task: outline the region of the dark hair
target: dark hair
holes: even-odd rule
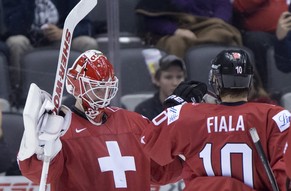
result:
[[[221,89],[220,93],[220,97],[230,96],[233,97],[247,97],[249,93],[249,88],[244,88],[232,89],[228,88],[225,88]]]

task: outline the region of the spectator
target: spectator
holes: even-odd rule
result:
[[[266,58],[268,49],[274,46],[276,41],[275,30],[276,32],[277,23],[281,13],[287,11],[288,6],[285,0],[247,0],[234,0],[233,3],[236,27],[240,29],[242,34],[243,40],[243,45],[249,48],[254,52],[256,67],[263,83],[263,87],[267,89],[267,81],[268,77],[267,68],[266,64],[267,62]]]
[[[276,32],[276,36],[277,38],[274,50],[275,54],[275,59],[277,68],[281,71],[285,73],[287,73],[291,72],[291,53],[290,55],[291,49],[291,31],[290,33],[291,27],[291,13],[286,11],[282,13],[279,19]]]
[[[0,110],[0,174],[5,173],[7,169],[8,169],[11,164],[12,166],[12,159],[10,151],[5,142],[4,133],[3,134],[2,123],[2,113]]]
[[[0,53],[2,53],[5,57],[6,55],[8,61],[9,56],[9,50],[4,41],[1,40],[3,40],[6,29],[4,22],[4,17],[3,12],[4,12],[2,4],[2,0],[0,0]]]
[[[70,11],[79,1],[75,0],[58,1],[56,0],[2,0],[5,14],[5,21],[7,29],[6,38],[6,42],[10,50],[10,58],[12,82],[13,89],[17,89],[20,84],[20,72],[21,68],[20,61],[23,55],[27,52],[40,47],[50,46],[59,48],[62,35],[62,29],[66,17]],[[97,49],[97,43],[94,38],[90,37],[91,33],[91,22],[87,19],[83,19],[77,26],[75,29],[72,44],[72,49],[83,51],[89,49]]]
[[[288,130],[290,126],[290,112],[279,106],[269,104],[255,103],[247,103],[247,97],[251,86],[253,74],[253,68],[251,64],[247,53],[242,50],[224,50],[217,55],[212,62],[209,80],[216,94],[221,100],[220,104],[195,103],[197,104],[187,103],[170,108],[164,111],[152,120],[154,125],[150,124],[150,127],[145,130],[142,136],[144,143],[144,149],[149,156],[160,165],[165,165],[171,162],[175,156],[179,155],[185,158],[184,172],[183,177],[186,185],[185,190],[196,190],[194,191],[206,190],[210,191],[215,190],[251,190],[261,191],[272,190],[272,186],[269,181],[268,174],[264,169],[264,165],[260,159],[262,157],[257,152],[249,133],[250,128],[255,127],[258,131],[264,152],[266,152],[267,159],[274,174],[280,190],[286,190],[286,181],[287,179],[283,157],[283,152],[287,140]],[[216,182],[216,184],[211,184],[211,181]]]
[[[193,1],[179,0],[165,0],[161,1],[153,0],[141,0],[136,8],[136,12],[140,15],[144,22],[143,31],[145,31],[146,43],[153,45],[169,54],[173,54],[179,57],[183,58],[188,48],[195,45],[209,43],[216,43],[230,45],[242,45],[240,32],[230,24],[232,17],[232,6],[229,0],[197,0]]]
[[[186,69],[184,61],[174,55],[166,55],[160,59],[158,68],[154,75],[154,84],[157,86],[158,90],[153,97],[146,100],[141,103],[136,107],[135,111],[147,117],[151,120],[161,112],[165,109],[163,108],[162,104],[165,99],[172,94],[173,90],[183,81],[186,79]]]

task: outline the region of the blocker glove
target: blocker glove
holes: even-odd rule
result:
[[[175,106],[183,103],[186,102],[191,103],[189,102],[197,103],[201,102],[203,98],[203,97],[207,92],[207,86],[205,83],[196,81],[187,81],[185,82],[181,82],[174,91],[163,103],[163,107],[166,108]]]

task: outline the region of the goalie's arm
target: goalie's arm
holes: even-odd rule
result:
[[[35,84],[31,84],[26,102],[23,113],[24,131],[18,155],[18,160],[20,164],[20,169],[23,174],[27,176],[33,178],[31,179],[38,182],[40,178],[41,170],[43,161],[45,145],[50,144],[52,145],[52,148],[48,154],[52,159],[61,151],[62,145],[60,138],[66,132],[70,125],[71,119],[71,112],[66,106],[61,106],[60,111],[65,115],[63,116],[53,114],[49,111],[54,107],[51,102],[50,95],[46,92],[41,90]],[[54,170],[59,171],[62,169],[63,162],[63,158],[61,152],[55,159],[52,165]],[[57,176],[57,173],[51,171],[50,176],[53,177]]]
[[[29,179],[33,182],[39,184],[40,182],[42,170],[43,161],[42,161],[38,159],[36,154],[35,154],[29,158],[22,161],[18,161],[20,170],[22,175]],[[51,183],[52,181],[56,180],[60,177],[63,170],[64,162],[63,152],[61,150],[54,158],[50,163],[50,170],[47,179],[47,183]]]

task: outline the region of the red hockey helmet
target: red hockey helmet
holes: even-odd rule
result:
[[[88,50],[80,55],[76,60],[72,66],[68,71],[66,81],[66,87],[67,91],[75,97],[82,99],[82,105],[84,109],[87,116],[94,119],[94,114],[98,109],[103,108],[109,105],[111,100],[115,97],[118,89],[118,80],[114,73],[113,66],[103,54],[102,52],[95,50]]]

